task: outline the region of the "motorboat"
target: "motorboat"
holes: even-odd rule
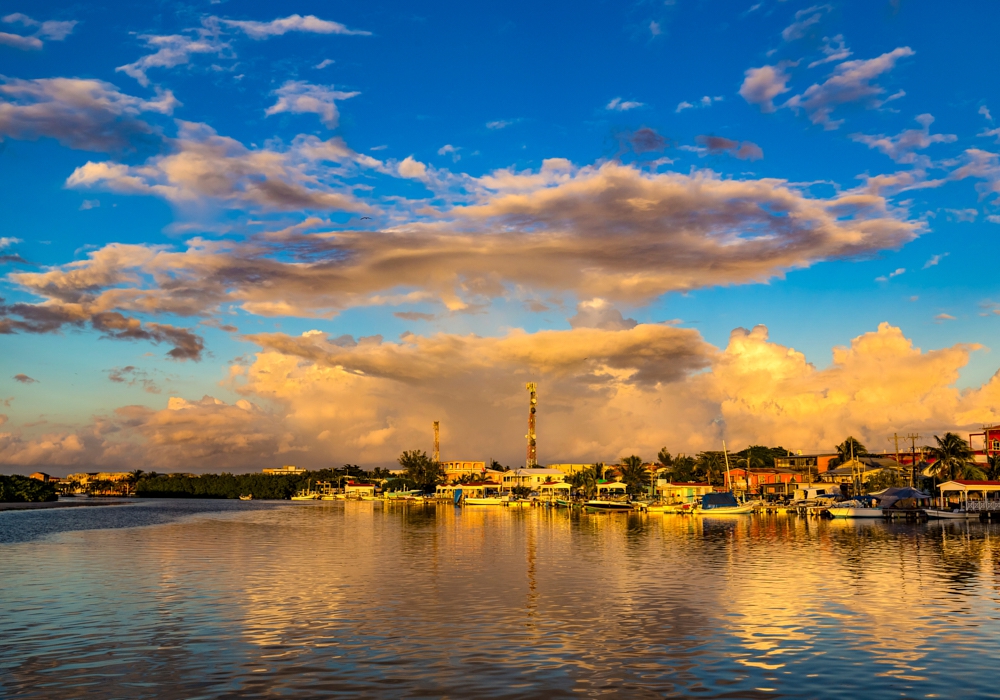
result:
[[[927,515],[929,519],[978,519],[980,516],[980,512],[960,510],[950,510],[934,508],[925,508],[924,511]]]
[[[694,509],[694,504],[690,503],[672,504],[665,504],[659,503],[657,504],[651,504],[645,509],[649,513],[678,514],[691,513]]]
[[[874,507],[873,503],[869,501],[857,500],[851,500],[833,504],[826,510],[833,518],[880,518],[884,517],[883,510],[879,507]]]
[[[739,504],[732,492],[716,492],[703,495],[701,505],[695,512],[702,515],[724,515],[753,513],[758,508],[758,503],[754,501]]]
[[[501,505],[504,503],[503,499],[498,496],[470,497],[466,496],[463,500],[465,505],[476,506]]]
[[[586,501],[584,505],[585,509],[589,512],[608,512],[631,511],[634,509],[632,503],[625,501],[619,501],[594,499]]]
[[[248,501],[253,500],[253,495],[251,494],[247,494],[249,495],[241,495],[239,496],[239,500],[244,501]]]

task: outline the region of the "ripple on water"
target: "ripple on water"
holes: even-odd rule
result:
[[[777,516],[719,519],[632,515],[585,515],[563,511],[387,506],[375,503],[317,504],[148,501],[124,507],[0,514],[0,695],[47,698],[116,697],[180,698],[357,696],[560,697],[617,694],[632,697],[854,697],[858,695],[992,695],[988,672],[999,660],[996,528],[975,523],[916,526],[899,524],[824,522]]]

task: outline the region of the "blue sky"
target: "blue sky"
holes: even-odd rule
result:
[[[244,459],[267,464],[288,450],[304,459],[385,462],[415,439],[422,417],[392,413],[386,406],[413,377],[342,338],[382,337],[377,353],[394,352],[414,338],[505,338],[520,328],[540,343],[549,330],[571,346],[579,329],[600,330],[615,344],[647,325],[692,332],[704,361],[651,387],[610,359],[572,379],[546,360],[496,360],[515,380],[490,387],[492,411],[513,412],[521,375],[550,376],[569,406],[641,390],[662,391],[716,367],[734,329],[766,325],[769,347],[795,348],[814,366],[809,392],[835,364],[834,349],[888,324],[924,353],[953,351],[963,356],[941,370],[940,385],[960,402],[983,390],[997,369],[999,293],[989,260],[1000,219],[998,16],[986,2],[942,8],[931,2],[677,2],[635,3],[380,4],[251,2],[0,6],[0,215],[5,277],[0,281],[5,441],[0,461],[16,464],[116,464],[126,460],[168,461],[186,452],[156,452],[184,436],[159,432],[169,396],[190,403],[212,395],[228,410],[243,400],[285,431]],[[322,448],[296,399],[251,377],[278,355],[338,371],[374,373],[388,384],[359,389],[372,405],[364,427],[343,416],[338,447]],[[558,453],[581,458],[682,439],[651,419],[584,446],[561,434]],[[945,418],[915,409],[892,425],[941,429],[992,420],[983,397]],[[462,432],[463,449],[518,455],[520,434],[477,443],[471,424]],[[730,425],[725,402],[712,399],[699,438],[715,440],[708,426]],[[474,388],[487,381],[463,356],[454,386]],[[789,436],[759,424],[760,439],[808,442],[808,424]],[[559,238],[561,254],[537,258],[532,245],[543,235]],[[508,236],[509,259],[471,252]],[[830,218],[799,227],[797,213],[815,204]],[[208,435],[191,458],[222,465]],[[881,423],[846,418],[836,429],[882,431]],[[106,262],[116,243],[132,246],[133,263]],[[467,413],[452,401],[427,398],[427,411]],[[261,428],[238,415],[227,428],[230,437]],[[626,180],[647,194],[604,198]],[[428,256],[411,275],[402,261],[410,254]],[[906,400],[922,406],[934,393],[926,387]],[[752,416],[736,432],[755,442]],[[350,245],[318,237],[350,232]],[[151,255],[190,252],[162,262]],[[656,359],[669,366],[676,347]]]

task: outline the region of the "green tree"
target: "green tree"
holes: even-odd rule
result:
[[[598,481],[603,477],[603,463],[598,463],[585,468],[571,474],[568,481],[573,488],[582,493],[587,498],[596,498]]]
[[[974,453],[966,441],[955,433],[947,432],[943,437],[935,436],[936,446],[928,449],[928,455],[935,459],[934,470],[937,477],[942,481],[947,481],[960,478],[985,478],[984,472],[973,464]]]
[[[444,480],[445,476],[443,469],[440,464],[427,456],[425,452],[417,450],[403,451],[398,460],[399,464],[404,468],[406,478],[418,485],[416,486],[426,492],[432,491],[436,486]]]
[[[657,464],[667,468],[673,465],[673,458],[671,454],[664,445],[657,454]]]
[[[851,435],[840,444],[836,446],[837,456],[830,461],[830,469],[850,461],[852,456],[857,457],[863,456],[868,454],[866,447],[855,438]]]
[[[491,459],[489,469],[502,472],[506,472],[510,471],[510,466],[504,466],[494,459]]]
[[[621,458],[619,469],[623,482],[626,484],[628,493],[634,495],[647,492],[650,485],[650,474],[641,457],[636,455]]]
[[[695,472],[697,476],[702,476],[711,484],[722,484],[724,481],[722,477],[725,471],[724,457],[721,452],[713,451],[706,451],[698,454],[695,460]]]
[[[989,455],[988,459],[987,478],[991,480],[996,480],[1000,479],[1000,453]]]

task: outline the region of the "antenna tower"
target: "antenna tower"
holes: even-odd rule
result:
[[[526,388],[530,394],[530,400],[528,422],[528,434],[525,436],[527,440],[527,454],[526,467],[533,468],[537,466],[536,440],[536,408],[537,404],[536,383],[527,383]]]
[[[435,463],[440,462],[440,425],[439,421],[433,421],[434,440],[433,459]]]

